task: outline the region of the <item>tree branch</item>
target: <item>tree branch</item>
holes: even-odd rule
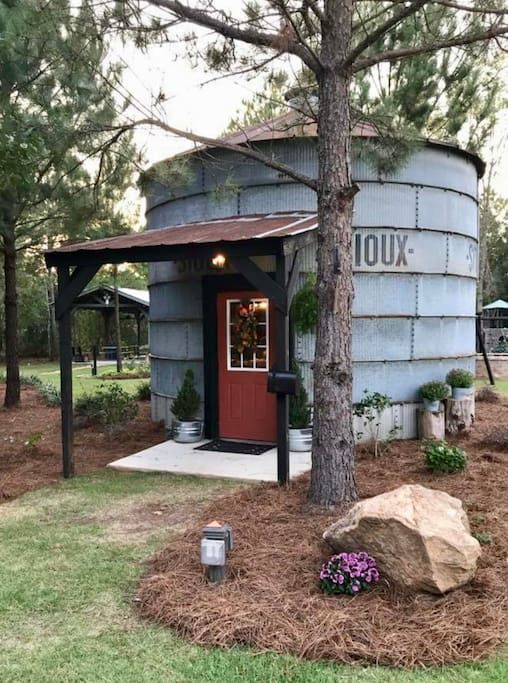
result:
[[[429,0],[417,0],[403,7],[391,17],[369,34],[353,48],[341,66],[342,70],[352,65],[361,54],[400,22],[419,11]]]
[[[502,9],[491,7],[476,7],[473,5],[468,5],[450,0],[434,0],[433,4],[444,6],[467,12],[481,14],[485,15],[489,14],[499,16],[505,16],[507,13],[507,9]]]
[[[225,37],[260,47],[265,47],[277,51],[287,52],[298,56],[314,73],[320,73],[321,65],[306,47],[293,40],[289,40],[285,35],[278,33],[268,33],[252,27],[248,28],[241,28],[237,25],[219,19],[213,16],[207,11],[198,8],[194,8],[184,4],[178,0],[147,0],[149,4],[164,8],[180,19],[212,30]]]
[[[353,72],[355,73],[382,62],[394,62],[405,58],[423,54],[430,53],[444,49],[466,45],[484,41],[504,36],[508,33],[508,26],[496,26],[487,30],[467,35],[457,36],[441,42],[424,45],[385,51],[364,59],[357,60],[353,67]]]
[[[290,167],[271,158],[251,147],[238,144],[230,143],[224,140],[211,138],[176,128],[166,123],[155,118],[148,117],[125,125],[112,128],[110,130],[121,128],[124,131],[133,129],[137,127],[146,125],[157,127],[167,132],[177,136],[208,147],[216,147],[232,151],[259,162],[277,171],[310,188],[317,192],[318,183],[314,178],[300,173]],[[246,136],[246,143],[249,142]]]

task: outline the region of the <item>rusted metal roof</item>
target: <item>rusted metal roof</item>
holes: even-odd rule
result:
[[[218,242],[235,242],[254,239],[290,237],[317,227],[317,213],[288,212],[269,214],[240,216],[150,230],[137,233],[65,245],[46,253],[50,261],[53,254],[84,252],[91,253],[99,251],[131,249],[137,247],[162,247],[197,244],[203,245]]]
[[[275,140],[308,137],[314,138],[318,136],[316,121],[296,111],[291,111],[276,118],[252,125],[218,138],[217,145],[198,145],[170,157],[166,161],[220,147],[220,142],[238,145],[247,145],[259,142]],[[463,149],[454,143],[430,138],[420,138],[421,144],[432,147],[444,148],[469,159],[476,167],[480,178],[485,173],[485,164],[481,158],[474,153]],[[352,131],[353,138],[375,138],[380,136],[379,130],[372,123],[359,121],[355,124]],[[154,168],[164,161],[154,163]]]
[[[243,144],[269,140],[305,137],[317,137],[317,125],[314,119],[292,111],[276,118],[246,127],[220,138],[221,141],[231,144]],[[370,123],[362,122],[354,126],[353,137],[377,137],[378,133]]]

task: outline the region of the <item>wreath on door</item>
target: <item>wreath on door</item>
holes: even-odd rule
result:
[[[242,353],[248,349],[256,350],[258,339],[257,329],[258,321],[254,311],[256,310],[248,300],[241,302],[238,308],[236,317],[233,322],[233,346],[238,353]]]

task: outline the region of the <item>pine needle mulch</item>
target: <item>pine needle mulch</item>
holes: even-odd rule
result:
[[[360,455],[357,470],[361,498],[375,495],[405,483],[417,483],[446,491],[464,501],[473,531],[491,534],[491,542],[484,546],[476,578],[467,586],[443,596],[404,594],[384,581],[371,592],[352,597],[325,596],[320,592],[317,580],[320,564],[332,553],[321,539],[322,531],[344,511],[325,513],[309,509],[306,502],[307,475],[292,484],[289,490],[282,490],[273,485],[256,485],[214,502],[196,525],[183,536],[176,539],[154,557],[137,596],[143,615],[169,626],[194,643],[227,647],[243,643],[259,651],[274,651],[311,659],[323,659],[346,663],[377,663],[402,667],[427,666],[476,661],[493,654],[508,637],[508,600],[506,592],[508,565],[508,452],[486,448],[481,438],[487,428],[507,422],[508,406],[479,405],[476,435],[463,443],[471,461],[466,473],[436,476],[426,472],[417,442],[396,443],[390,453],[375,461],[370,456]],[[199,562],[200,527],[213,519],[230,522],[235,532],[235,547],[228,557],[229,579],[221,586],[208,585]]]

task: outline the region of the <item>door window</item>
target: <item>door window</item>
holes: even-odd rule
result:
[[[268,364],[269,312],[269,299],[252,298],[254,299],[230,299],[226,300],[227,314],[227,338],[228,370],[257,371],[266,371]]]

